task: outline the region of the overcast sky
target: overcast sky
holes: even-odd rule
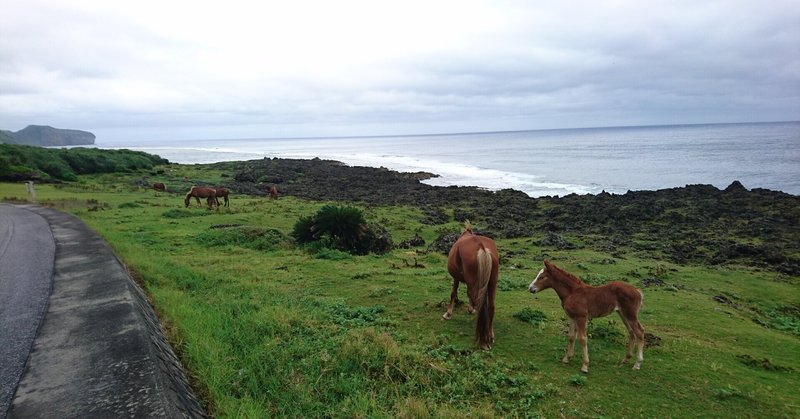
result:
[[[31,123],[90,130],[102,140],[239,138],[400,134],[716,122],[800,120],[800,1],[496,1],[379,0],[181,1],[160,0],[110,1],[0,0],[0,129],[18,130]]]

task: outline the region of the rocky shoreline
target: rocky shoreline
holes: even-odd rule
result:
[[[632,253],[682,263],[722,264],[727,263],[750,264],[792,276],[800,276],[800,197],[766,189],[747,189],[736,180],[723,190],[710,185],[695,185],[652,191],[630,191],[624,194],[570,195],[559,197],[532,198],[517,190],[490,191],[475,187],[436,187],[419,182],[436,175],[429,173],[401,173],[382,168],[352,167],[336,161],[265,158],[261,160],[217,163],[207,166],[223,171],[230,180],[225,186],[240,194],[265,195],[273,184],[281,193],[313,200],[346,202],[369,206],[386,205],[406,205],[418,207],[423,211],[425,224],[440,224],[454,220],[470,219],[486,234],[499,238],[534,237],[538,244],[549,249],[591,248],[619,257]]]

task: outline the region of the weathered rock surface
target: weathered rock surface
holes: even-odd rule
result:
[[[517,190],[490,191],[475,187],[435,187],[421,183],[420,179],[431,174],[401,173],[380,168],[350,167],[336,161],[320,160],[265,159],[261,160],[219,163],[212,166],[235,174],[229,188],[239,193],[265,195],[273,184],[284,194],[308,199],[352,202],[364,205],[409,205],[419,207],[423,212],[423,222],[436,224],[454,220],[470,219],[474,225],[499,238],[534,237],[539,245],[557,250],[583,246],[623,257],[627,252],[671,260],[677,263],[699,263],[716,264],[733,262],[754,265],[797,276],[800,270],[800,197],[766,189],[748,189],[736,180],[723,191],[711,185],[695,185],[652,191],[630,191],[624,194],[570,195],[559,197],[532,198]],[[446,208],[454,208],[452,220],[447,212]]]

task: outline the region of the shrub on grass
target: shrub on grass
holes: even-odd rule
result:
[[[386,230],[378,226],[371,226],[367,224],[361,210],[354,207],[345,206],[325,205],[313,216],[301,217],[295,224],[291,234],[297,243],[304,244],[314,243],[327,247],[356,254],[366,254],[370,252],[379,253],[384,253],[392,249],[391,237]]]
[[[512,315],[519,320],[530,323],[534,325],[537,325],[543,321],[547,320],[547,316],[542,311],[535,309],[531,309],[526,307]]]

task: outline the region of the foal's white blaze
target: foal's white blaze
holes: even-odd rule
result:
[[[529,286],[529,291],[532,292],[536,292],[537,290],[535,286],[536,281],[538,280],[540,276],[544,273],[544,269],[541,269],[534,280],[532,282]]]

